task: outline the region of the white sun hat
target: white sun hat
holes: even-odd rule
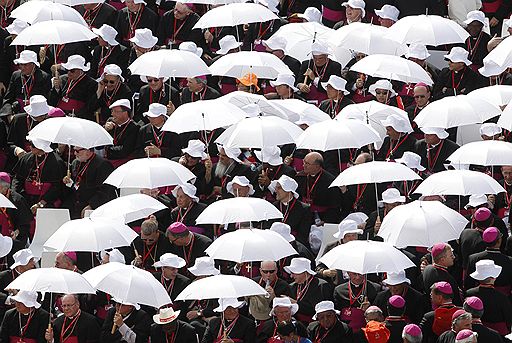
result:
[[[92,28],[93,33],[94,33],[100,37],[111,46],[115,46],[119,44],[120,43],[116,41],[116,36],[118,35],[118,31],[110,25],[104,24],[99,28]]]
[[[293,196],[296,198],[300,197],[296,191],[298,187],[298,183],[292,178],[288,176],[283,174],[279,179],[271,181],[270,186],[269,184],[268,189],[273,193],[275,193],[275,188],[277,183],[280,183],[279,184],[284,191],[288,192],[292,192]]]
[[[291,274],[300,274],[304,272],[306,272],[311,275],[316,275],[316,274],[311,268],[311,261],[308,259],[302,257],[298,257],[292,259],[289,266],[285,266],[284,269],[287,272]]]
[[[186,263],[184,259],[174,254],[170,253],[166,253],[161,256],[160,257],[159,261],[156,262],[152,265],[157,268],[164,267],[180,268],[185,267]]]

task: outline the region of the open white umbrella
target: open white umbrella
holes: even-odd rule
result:
[[[200,279],[193,282],[189,285],[176,297],[175,301],[178,301],[212,299],[225,298],[234,298],[257,295],[266,295],[267,291],[254,281],[244,276],[230,275],[223,275],[221,274]]]
[[[497,122],[497,125],[507,130],[512,131],[512,105],[508,104],[504,109]]]
[[[269,230],[251,229],[241,229],[224,234],[215,240],[205,251],[211,258],[236,262],[238,263],[258,261],[278,261],[283,258],[297,254],[297,251],[291,246],[289,242],[278,233]]]
[[[10,17],[21,20],[27,23],[32,24],[47,21],[60,20],[77,23],[87,27],[87,24],[80,13],[73,8],[62,4],[48,1],[31,0],[21,4],[21,5],[13,10]]]
[[[420,66],[414,62],[398,56],[379,54],[373,54],[365,57],[353,65],[350,70],[366,74],[375,77],[400,81],[407,83],[417,83],[422,82],[432,86],[433,82],[429,74]]]
[[[151,51],[144,54],[139,57],[128,67],[132,74],[155,77],[159,78],[166,77],[193,77],[205,75],[209,75],[210,71],[202,59],[192,52],[174,49],[159,49],[161,50]]]
[[[307,118],[316,122],[319,122],[331,119],[329,115],[321,110],[317,106],[298,99],[280,99],[278,100],[270,100],[270,104],[271,103],[282,109],[287,116],[290,121],[296,123],[302,119]]]
[[[82,275],[96,289],[102,291],[111,295],[117,299],[128,302],[141,304],[158,308],[165,305],[171,304],[172,302],[167,291],[159,281],[150,273],[144,270],[131,265],[126,265],[116,262],[109,262],[109,263],[93,268]]]
[[[407,52],[407,46],[396,41],[385,37],[389,29],[382,26],[365,23],[356,22],[343,26],[336,30],[332,37],[332,44],[336,46],[341,46],[356,52],[363,53],[367,55],[378,54],[394,55],[398,56],[403,55]]]
[[[240,91],[235,91],[218,98],[219,101],[228,102],[242,109],[248,105],[254,104],[258,105],[260,113],[264,115],[276,116],[284,119],[288,119],[288,117],[283,110],[274,103],[274,102],[267,99],[264,96]]]
[[[450,208],[438,201],[415,201],[408,204],[398,206],[392,209],[384,218],[377,236],[383,237],[384,241],[398,248],[404,248],[408,246],[430,247],[439,242],[446,242],[457,239],[468,223],[467,219],[456,211]]]
[[[283,217],[283,214],[271,203],[263,199],[248,197],[237,197],[217,201],[208,206],[196,219],[196,224],[224,224],[255,221],[254,222],[273,219],[279,219]]]
[[[116,198],[98,207],[90,214],[90,218],[94,219],[99,218],[122,218],[124,223],[128,223],[145,218],[154,213],[167,208],[164,204],[149,195],[143,194],[132,194]]]
[[[169,186],[187,183],[189,181],[195,179],[195,175],[188,169],[179,163],[170,160],[165,158],[140,158],[131,160],[117,168],[108,176],[104,183],[112,185],[118,188],[143,188],[152,189],[160,187]]]
[[[506,38],[488,54],[484,58],[484,62],[493,62],[500,67],[508,67],[512,66],[512,35]]]
[[[397,273],[415,265],[407,256],[390,244],[383,242],[355,240],[335,247],[318,260],[331,269],[338,269],[362,274],[388,272]]]
[[[500,107],[507,105],[512,99],[512,85],[492,85],[494,86],[489,86],[477,89],[469,93],[468,96],[479,98],[483,98],[495,105]]]
[[[311,125],[299,136],[296,142],[297,149],[308,149],[324,151],[349,148],[357,148],[380,141],[381,139],[376,131],[361,121],[356,119],[340,119],[338,120],[330,120]]]
[[[208,131],[232,125],[245,118],[246,114],[242,109],[228,102],[222,101],[218,99],[212,100],[201,100],[194,102],[184,104],[178,107],[167,120],[162,128],[163,131],[170,131],[180,134],[185,132],[200,131]]]
[[[420,43],[424,45],[438,46],[445,44],[449,44],[464,43],[469,36],[468,32],[453,20],[435,15],[414,15],[401,18],[389,28],[387,36],[391,39],[395,40],[401,43]]]
[[[250,3],[234,3],[214,8],[205,13],[192,28],[206,29],[212,27],[235,26],[244,24],[264,22],[280,18],[266,7],[260,4]]]
[[[113,145],[113,138],[102,126],[92,121],[74,117],[59,117],[57,118],[50,118],[46,119],[29,131],[28,136],[54,143],[66,144],[71,146],[75,146],[88,149],[100,146]]]
[[[75,294],[79,294],[83,293],[88,294],[94,294],[97,292],[82,275],[76,272],[52,267],[53,268],[38,268],[29,270],[17,276],[17,278],[8,285],[7,284],[6,289],[14,289],[39,292],[50,293]]]
[[[380,161],[373,161],[370,162],[359,164],[346,169],[336,177],[336,179],[331,183],[330,187],[375,183],[402,181],[408,181],[421,179],[422,178],[411,169],[401,163]]]
[[[466,125],[481,123],[502,113],[500,107],[488,101],[484,98],[467,95],[459,95],[446,97],[430,103],[416,116],[414,120],[419,127],[431,127],[448,128]]]
[[[302,128],[287,120],[272,116],[259,116],[257,117],[247,118],[230,127],[217,138],[216,142],[229,147],[248,148],[261,148],[284,145],[282,144],[294,143],[302,132]]]
[[[467,143],[459,148],[447,158],[453,165],[462,164],[472,164],[484,166],[495,166],[512,165],[512,143],[502,141],[488,140],[486,141],[480,141]]]
[[[131,242],[137,237],[137,233],[121,221],[115,220],[111,218],[83,218],[69,221],[60,226],[50,238],[45,242],[43,246],[58,251],[73,251],[96,252],[110,248],[126,246],[130,246]]]
[[[74,6],[86,4],[94,4],[103,3],[106,1],[104,0],[44,0],[47,1],[51,1],[57,3],[58,3],[69,6]]]
[[[308,22],[304,23],[291,23],[281,26],[267,41],[270,46],[277,37],[286,39],[286,45],[284,49],[285,54],[295,58],[301,62],[312,58],[311,52],[312,44],[314,41],[330,42],[335,31],[317,22]]]
[[[249,73],[254,73],[260,79],[275,79],[280,74],[292,75],[293,73],[285,63],[279,58],[273,54],[255,51],[241,51],[224,55],[214,62],[209,68],[212,75],[223,76],[227,76],[236,78],[240,78]]]
[[[476,194],[497,194],[506,191],[498,182],[488,175],[481,172],[466,170],[448,170],[440,172],[431,175],[422,182],[415,191],[414,193],[425,195],[460,195],[462,196]]]
[[[12,41],[11,45],[23,45],[27,46],[53,44],[64,44],[83,41],[89,41],[98,37],[87,27],[78,23],[60,20],[50,20],[52,21],[47,21],[36,23],[26,28]]]

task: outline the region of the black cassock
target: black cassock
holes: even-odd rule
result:
[[[190,267],[194,265],[196,258],[201,257],[206,255],[205,251],[212,242],[212,240],[206,236],[197,233],[193,233],[193,238],[188,246],[179,246],[172,244],[170,252],[175,254],[184,259],[187,263],[185,267]]]
[[[12,341],[17,342],[19,340],[28,343],[36,343],[45,342],[45,334],[49,321],[49,313],[41,308],[38,309],[32,308],[30,313],[25,315],[20,313],[14,308],[7,311],[5,314],[0,331],[0,340],[7,343]]]
[[[82,343],[90,343],[99,342],[100,332],[100,326],[96,318],[92,315],[81,310],[77,319],[76,315],[74,318],[68,318],[63,315],[57,318],[53,323],[54,341],[56,343],[63,343],[67,338],[71,341],[75,338],[75,342]]]
[[[235,323],[225,320],[225,325],[221,328],[221,318],[218,317],[211,319],[206,330],[201,342],[204,343],[209,343],[218,342],[223,337],[225,329],[227,336],[236,342],[253,343],[256,341],[256,330],[254,321],[246,317],[239,315],[237,318]]]
[[[49,104],[60,108],[67,114],[73,113],[77,117],[95,121],[93,114],[95,106],[97,100],[96,95],[98,84],[93,78],[85,74],[81,78],[76,81],[69,81],[67,74],[59,77],[60,78],[61,86],[59,90],[52,88],[48,101]]]
[[[312,322],[308,327],[309,337],[315,342],[330,343],[334,343],[343,342],[350,343],[355,342],[352,330],[348,325],[338,320],[337,320],[334,326],[330,329],[326,329],[320,326],[318,321]]]
[[[174,17],[174,11],[169,9],[163,16],[158,27],[158,31],[152,31],[157,33],[158,41],[158,45],[167,45],[172,42],[174,49],[181,43],[185,41],[192,41],[198,46],[202,46],[203,40],[203,36],[200,29],[192,29],[199,19],[199,15],[196,13],[191,13],[183,20],[179,20]]]
[[[144,148],[153,144],[161,150],[161,156],[151,156],[153,157],[164,157],[170,159],[181,155],[181,140],[178,134],[168,131],[163,131],[162,128],[158,128],[149,123],[140,128],[138,134],[136,146],[136,155],[139,157],[148,157],[144,150]]]
[[[178,327],[175,334],[169,333],[166,334],[162,329],[162,325],[154,323],[151,326],[151,330],[150,341],[153,343],[165,343],[169,342],[180,343],[195,343],[200,341],[193,326],[180,320],[176,319]]]
[[[421,165],[426,168],[426,173],[429,174],[438,172],[446,170],[444,164],[449,156],[459,148],[459,145],[452,141],[448,139],[441,140],[439,144],[434,147],[429,146],[423,139],[416,142],[416,153],[421,156]]]
[[[504,336],[510,333],[510,329],[512,322],[512,305],[508,297],[494,288],[486,285],[484,286],[481,285],[467,290],[466,294],[468,297],[475,296],[482,300],[484,307],[484,313],[480,319],[484,325],[497,331],[500,335]]]
[[[147,343],[150,332],[150,328],[153,322],[150,317],[145,311],[134,309],[127,317],[123,319],[123,325],[127,325],[136,335],[136,339],[135,343]],[[117,328],[114,334],[111,333],[113,324],[113,319],[116,312],[116,308],[111,308],[107,314],[107,315],[101,329],[101,333],[100,342],[105,343],[118,343],[123,342],[119,328]]]
[[[133,37],[134,37],[136,29],[145,28],[149,29],[155,33],[158,26],[159,18],[155,12],[148,7],[142,5],[141,9],[136,13],[130,12],[127,7],[126,7],[119,11],[115,27],[118,32],[117,41],[126,46],[130,46],[131,42],[128,40]]]

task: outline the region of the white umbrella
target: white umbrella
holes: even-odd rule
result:
[[[316,22],[307,22],[305,23],[291,23],[280,27],[268,40],[267,40],[270,46],[274,40],[279,37],[286,39],[286,45],[284,49],[286,54],[302,62],[303,61],[308,60],[312,58],[311,53],[312,43],[316,41],[329,42],[331,39],[335,31]]]
[[[401,43],[420,43],[424,45],[428,45],[437,46],[447,44],[464,43],[469,36],[468,32],[453,20],[435,15],[415,15],[413,16],[407,16],[402,18],[392,25],[388,31],[388,37]]]
[[[60,20],[77,23],[87,27],[87,24],[79,12],[73,8],[62,4],[46,1],[31,0],[24,3],[12,11],[10,17],[21,20],[30,24],[33,24],[46,21]]]
[[[254,73],[260,79],[275,79],[280,74],[292,75],[293,73],[285,63],[279,58],[273,54],[264,52],[250,51],[241,51],[224,55],[214,62],[210,67],[211,75],[223,76],[227,76],[236,78],[240,78],[249,73]]]
[[[7,197],[0,193],[0,208],[13,208],[15,209],[16,207]]]
[[[319,122],[331,119],[329,115],[321,110],[317,106],[298,99],[280,99],[278,100],[270,100],[270,104],[271,103],[282,109],[290,121],[297,123],[297,122],[304,118],[308,118],[316,122]]]
[[[343,186],[361,184],[376,183],[400,181],[420,180],[422,178],[411,169],[401,163],[380,161],[373,161],[370,162],[359,164],[346,169],[336,177],[329,187]]]
[[[483,141],[471,142],[464,145],[459,148],[447,158],[453,165],[462,164],[472,164],[484,166],[495,166],[512,165],[512,143],[501,141],[487,140]]]
[[[504,109],[502,113],[497,122],[497,125],[509,131],[512,131],[512,105],[508,104]]]
[[[259,116],[257,117],[247,118],[230,127],[219,136],[215,141],[228,147],[251,148],[262,148],[282,145],[295,142],[296,138],[303,132],[301,128],[293,123],[287,120],[272,116]]]
[[[57,3],[58,3],[69,6],[74,6],[86,4],[94,4],[103,3],[106,1],[104,0],[44,0],[47,1],[51,1]]]
[[[155,77],[159,78],[164,77],[193,77],[211,74],[205,63],[202,59],[192,52],[174,49],[173,50],[165,49],[159,49],[161,50],[151,51],[144,54],[139,57],[128,67],[132,74]]]
[[[392,55],[374,54],[365,57],[353,65],[350,70],[366,74],[375,77],[400,81],[407,83],[417,83],[422,82],[432,86],[433,82],[429,74],[420,66],[416,63],[407,59]]]
[[[335,31],[332,41],[334,46],[340,46],[361,53],[368,55],[379,54],[394,55],[398,56],[403,55],[407,52],[407,46],[385,37],[389,29],[382,26],[365,23],[356,22],[349,25],[343,26]]]
[[[430,247],[439,242],[446,242],[457,239],[468,223],[467,219],[456,211],[450,208],[438,201],[415,201],[408,204],[398,206],[392,209],[384,218],[377,236],[383,237],[384,241],[399,248],[404,248],[408,246]]]
[[[189,285],[176,297],[175,301],[196,300],[226,298],[234,298],[257,295],[266,295],[267,293],[265,289],[264,289],[254,281],[244,276],[230,275],[216,275],[194,281]]]
[[[149,195],[143,194],[132,194],[116,198],[100,206],[90,214],[90,218],[94,219],[97,218],[122,218],[124,223],[128,223],[145,218],[154,213],[167,208],[164,204]]]
[[[341,119],[337,120],[330,120],[311,125],[300,135],[296,142],[297,149],[308,149],[324,151],[349,148],[360,148],[363,146],[374,143],[381,140],[377,132],[361,121],[356,119]]]
[[[431,175],[422,182],[415,191],[414,193],[425,195],[463,195],[461,196],[476,194],[497,194],[506,191],[498,182],[488,175],[480,172],[467,170],[448,170],[440,172]]]
[[[29,270],[17,276],[17,278],[8,285],[7,285],[5,289],[15,289],[27,291],[31,291],[49,293],[76,294],[86,293],[87,294],[94,294],[97,292],[82,275],[76,272],[52,267],[53,268],[39,268]]]
[[[187,1],[187,3],[198,4],[217,5],[227,4],[234,3],[243,3],[248,1],[250,0],[190,0],[192,1]]]
[[[52,44],[64,44],[82,41],[89,41],[97,37],[90,29],[83,25],[73,22],[58,20],[53,20],[51,21],[46,21],[34,24],[26,28],[12,41],[11,45],[24,45],[26,46]]]
[[[237,25],[253,23],[264,22],[280,18],[266,7],[260,4],[248,3],[234,3],[214,8],[205,13],[192,28],[197,28],[204,29],[212,27],[237,26]]]
[[[50,142],[70,145],[88,149],[99,146],[113,145],[113,138],[102,126],[92,121],[74,117],[59,117],[55,118],[48,118],[28,132],[28,137],[35,138]]]
[[[255,94],[239,91],[235,91],[218,98],[219,101],[228,102],[242,109],[246,106],[252,104],[258,105],[260,113],[263,115],[268,115],[280,117],[284,119],[288,119],[288,117],[283,110],[279,107],[272,101],[270,101],[261,95]]]
[[[512,35],[506,38],[497,46],[484,58],[484,62],[493,62],[500,67],[508,67],[512,66]]]
[[[263,199],[248,197],[237,197],[217,201],[208,206],[196,219],[196,224],[224,224],[267,220],[283,218],[283,214],[271,203]]]
[[[296,255],[297,251],[291,246],[289,242],[278,233],[270,230],[250,229],[241,229],[224,234],[215,240],[205,251],[211,258],[236,262],[238,263],[258,261],[278,261],[289,256]]]
[[[489,86],[477,89],[469,93],[468,96],[479,98],[483,98],[495,105],[501,107],[507,105],[512,99],[512,85],[492,85],[494,86]]]
[[[151,273],[131,265],[126,265],[116,262],[109,262],[109,263],[93,268],[82,275],[96,289],[105,292],[122,301],[146,305],[158,308],[165,305],[171,304],[172,302],[167,291],[159,281]]]
[[[362,274],[388,272],[397,273],[415,265],[407,256],[390,244],[382,242],[355,240],[335,247],[318,260],[331,269],[338,269]]]
[[[145,188],[152,189],[160,187],[169,186],[187,183],[190,180],[195,179],[195,175],[188,169],[179,163],[170,160],[165,158],[142,158],[129,161],[114,170],[107,178],[104,183],[112,185],[118,188]]]
[[[194,102],[184,104],[178,107],[167,120],[161,130],[174,132],[180,134],[185,132],[200,131],[208,131],[232,125],[245,118],[246,114],[242,109],[230,103],[222,101],[218,99],[212,100],[201,100]]]
[[[137,233],[122,222],[108,218],[83,218],[69,221],[60,226],[42,246],[54,249],[57,251],[81,251],[98,252],[105,249],[126,246],[130,246],[131,242],[137,237]]]
[[[502,113],[500,108],[483,98],[466,95],[459,95],[446,97],[430,103],[416,116],[414,120],[419,127],[429,127],[450,128],[465,125],[481,123]]]

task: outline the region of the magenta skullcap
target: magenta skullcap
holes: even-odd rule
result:
[[[0,180],[10,184],[11,182],[11,178],[9,174],[5,172],[0,172]]]
[[[59,117],[65,117],[65,114],[63,110],[57,107],[54,107],[50,109],[48,113],[48,117],[52,118]]]
[[[434,284],[433,288],[444,294],[449,295],[453,295],[453,290],[451,286],[448,282],[442,281],[441,281]]]
[[[405,302],[404,298],[399,295],[393,295],[395,296],[391,296],[388,301],[390,305],[394,307],[399,309],[404,308],[405,304]]]
[[[415,86],[416,87],[423,87],[427,89],[428,90],[430,90],[430,88],[427,84],[423,82],[418,82],[420,83],[416,83]]]
[[[462,315],[466,313],[466,311],[462,309],[458,309],[460,310],[455,311],[452,316],[452,321],[453,321]]]
[[[76,252],[70,251],[66,252],[64,252],[64,255],[71,259],[72,261],[76,263],[77,261],[77,256]]]
[[[180,222],[174,222],[169,226],[167,230],[171,232],[173,234],[180,234],[185,232],[188,230],[187,226]]]
[[[403,332],[404,333],[413,337],[418,337],[422,335],[422,333],[421,329],[418,325],[414,324],[409,324],[404,327]]]
[[[467,339],[473,336],[474,334],[474,332],[472,330],[464,329],[460,331],[459,331],[456,336],[456,341],[463,340]]]
[[[475,211],[474,216],[475,220],[480,222],[485,221],[489,219],[491,215],[491,211],[487,208],[485,207],[481,207]]]
[[[432,257],[435,258],[444,252],[444,251],[448,245],[449,244],[443,243],[437,243],[432,247],[431,252]]]
[[[465,303],[468,307],[477,311],[481,311],[484,310],[484,306],[482,300],[479,298],[475,296],[470,297],[466,298]]]
[[[184,3],[185,7],[186,6],[193,11],[195,10],[195,5],[192,3]]]
[[[492,243],[496,241],[498,238],[500,234],[499,230],[495,227],[488,227],[483,233],[482,237],[484,242],[488,243]]]

